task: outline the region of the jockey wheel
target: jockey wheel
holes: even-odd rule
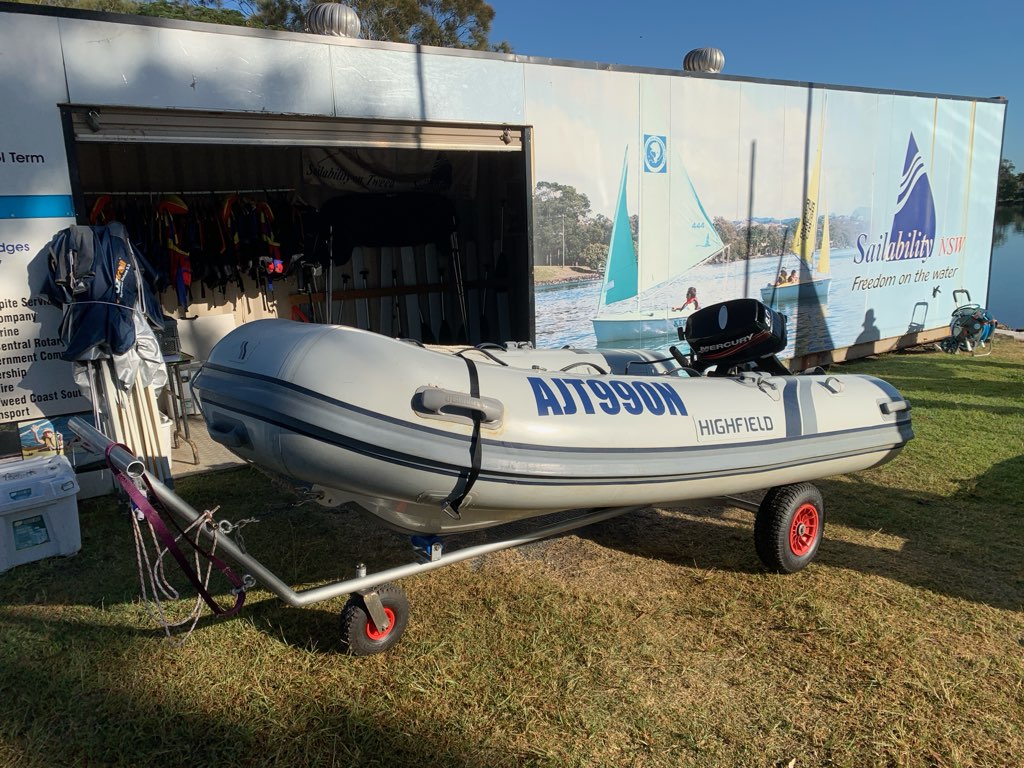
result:
[[[409,607],[407,597],[402,589],[392,584],[384,584],[373,590],[351,595],[341,613],[341,640],[344,648],[350,655],[365,656],[384,652],[397,644],[405,630],[409,616]]]

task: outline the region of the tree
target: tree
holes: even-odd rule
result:
[[[249,25],[252,26],[295,31],[305,31],[305,13],[313,3],[303,0],[255,0],[255,10],[249,17]]]
[[[155,17],[181,19],[193,21],[243,26],[246,22],[246,17],[238,10],[221,8],[205,3],[190,2],[186,3],[169,0],[153,0],[137,4],[136,8],[130,12],[138,15]]]
[[[602,243],[592,242],[585,247],[579,259],[579,264],[597,272],[603,272],[607,258],[608,246]]]
[[[541,181],[537,185],[534,198],[534,213],[535,241],[537,245],[537,263],[548,264],[575,264],[589,240],[588,236],[591,206],[588,196],[577,191],[573,186]]]
[[[494,17],[494,10],[490,5],[482,0],[419,0],[420,17],[416,25],[411,29],[409,41],[424,45],[481,50],[490,50],[488,38],[491,24]]]
[[[418,0],[353,0],[349,4],[358,15],[361,23],[361,37],[372,40],[399,42],[410,42],[409,33],[420,19],[420,10]]]
[[[997,186],[997,201],[1007,203],[1019,201],[1024,193],[1024,174],[1016,174],[1014,165],[1010,160],[1003,158],[1000,163]]]
[[[485,0],[347,0],[346,4],[354,10],[360,19],[361,37],[367,39],[409,43],[434,46],[510,52],[511,48],[504,42],[491,46],[488,37],[495,11]],[[305,14],[317,0],[256,0],[256,11],[250,18],[258,25],[300,31],[304,29]]]
[[[484,0],[344,0],[360,18],[361,35],[364,39],[511,53],[513,48],[506,42],[490,44],[489,33],[496,11]],[[223,8],[223,0],[14,0],[18,2],[214,23],[304,32],[306,11],[319,0],[236,0],[237,10]]]
[[[47,0],[13,0],[24,4],[43,5],[53,5],[59,7],[66,7],[99,12],[131,14],[138,14],[138,3],[133,0],[67,0],[63,2],[51,2]]]

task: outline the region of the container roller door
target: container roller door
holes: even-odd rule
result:
[[[355,120],[316,117],[172,110],[146,110],[104,107],[70,106],[65,108],[70,114],[75,140],[79,142],[244,145],[334,147],[338,146],[497,152],[519,152],[524,148],[524,128],[508,126],[395,122],[366,122]]]

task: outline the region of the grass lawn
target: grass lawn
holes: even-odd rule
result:
[[[553,266],[542,265],[534,267],[533,277],[535,281],[541,283],[567,280],[588,278],[599,279],[602,275],[593,271],[583,267],[561,266]]]
[[[239,618],[204,620],[183,647],[166,641],[140,602],[130,525],[111,498],[81,503],[82,553],[18,567],[0,577],[0,765],[341,766],[1019,766],[1024,758],[1024,344],[999,338],[992,357],[976,358],[913,351],[836,367],[886,377],[912,401],[916,438],[896,461],[876,470],[822,481],[828,521],[819,559],[802,573],[783,577],[762,571],[752,545],[752,514],[733,508],[698,510],[672,506],[631,514],[549,542],[493,555],[402,581],[413,607],[403,641],[389,654],[359,659],[339,654],[336,636],[342,600],[292,610],[264,591],[254,591]],[[260,518],[244,530],[248,549],[295,587],[341,578],[363,559],[372,570],[409,560],[403,539],[350,513],[300,506],[255,471],[244,469],[179,481],[178,492],[198,508],[218,506],[227,519]]]

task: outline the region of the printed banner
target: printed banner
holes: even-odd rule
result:
[[[532,65],[527,67],[528,106],[535,123],[534,253],[536,266],[571,265],[583,278],[560,281],[557,269],[538,269],[535,278],[538,346],[666,348],[679,343],[678,330],[699,306],[752,296],[788,317],[789,345],[783,357],[826,351],[947,327],[953,310],[967,302],[986,304],[1004,103],[650,74],[614,77],[609,73]]]
[[[308,184],[321,185],[339,191],[370,193],[428,192],[456,198],[470,197],[475,190],[477,167],[475,153],[438,151],[386,150],[375,149],[368,151],[357,148],[329,149],[307,148],[302,153],[303,181]]]

